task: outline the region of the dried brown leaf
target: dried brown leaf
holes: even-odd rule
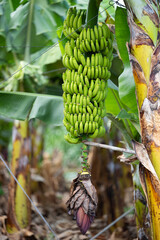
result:
[[[127,157],[123,154],[119,156],[116,158],[120,159],[121,162],[128,163],[128,164],[132,163],[137,160],[137,157],[135,155],[128,157]]]
[[[135,141],[133,141],[133,145],[136,153],[136,155],[139,161],[140,161],[142,165],[152,173],[154,177],[159,183],[160,185],[160,183],[159,179],[151,162],[146,149],[142,143],[139,143]]]
[[[82,182],[88,194],[91,198],[92,200],[95,204],[96,206],[98,201],[97,197],[96,190],[94,186],[92,184],[90,179],[86,181],[85,180],[83,181]]]

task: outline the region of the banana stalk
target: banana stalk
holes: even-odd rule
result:
[[[129,0],[125,1],[128,12],[128,21],[130,29],[130,42],[128,47],[136,88],[137,102],[139,110],[139,114],[141,130],[141,136],[144,149],[146,149],[148,156],[147,161],[153,165],[153,171],[146,169],[146,161],[142,159],[140,166],[140,177],[143,189],[147,199],[150,215],[153,240],[160,240],[160,210],[159,206],[160,202],[160,190],[159,192],[160,185],[159,181],[160,175],[159,163],[160,155],[160,142],[159,138],[160,134],[160,110],[159,106],[160,102],[159,98],[160,96],[160,74],[159,70],[160,64],[160,47],[158,30],[159,32],[159,7],[157,1],[151,1],[143,0],[137,1]],[[155,171],[157,178],[153,178]],[[140,159],[140,154],[136,154]]]
[[[98,20],[98,13],[100,4],[102,0],[89,0],[88,6],[87,17],[87,26],[91,28],[95,27],[93,26],[97,24]]]
[[[16,121],[14,122],[13,133],[13,148],[11,166],[11,170],[27,193],[29,196],[30,192],[29,190],[30,186],[30,165],[31,143],[28,134],[29,125],[28,127],[28,121]],[[25,228],[29,225],[30,221],[30,203],[23,192],[19,185],[17,185],[17,184],[13,178],[11,178],[9,188],[8,214],[7,223],[7,230],[9,233],[13,233],[18,231],[21,229]]]

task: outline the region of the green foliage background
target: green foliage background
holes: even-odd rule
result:
[[[63,109],[62,90],[61,86],[62,82],[62,73],[64,69],[62,62],[62,54],[63,48],[66,41],[62,32],[63,28],[63,23],[68,8],[74,5],[78,8],[87,8],[88,1],[46,0],[16,1],[10,0],[7,5],[5,0],[0,1],[0,38],[1,42],[0,67],[0,115],[13,119],[25,120],[26,118],[31,119],[39,119],[48,124],[62,126],[63,114]],[[111,72],[112,74],[106,88],[107,96],[105,104],[106,108],[106,117],[111,120],[114,125],[121,130],[123,136],[127,144],[130,144],[131,139],[139,139],[139,124],[135,93],[135,87],[127,51],[126,44],[129,40],[129,32],[126,14],[126,10],[123,8],[110,6],[108,0],[103,0],[100,6],[99,22],[104,21],[109,24],[112,24],[115,29],[114,56]],[[55,132],[55,142],[50,134],[51,143],[56,145],[56,140],[58,143],[57,133],[60,136],[64,134],[64,128],[58,128]],[[58,144],[63,147],[63,143]],[[61,42],[58,44],[59,38]]]

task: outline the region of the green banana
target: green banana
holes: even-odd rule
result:
[[[73,28],[76,30],[78,28],[78,24],[77,24],[79,16],[77,15],[79,14],[77,14],[74,19],[73,22]]]
[[[87,99],[84,95],[83,100],[83,106],[86,107],[87,105]]]
[[[93,79],[95,75],[95,69],[93,65],[91,68],[91,79]]]
[[[89,43],[88,39],[84,39],[86,40],[84,41],[87,51],[87,52],[91,52],[92,50],[91,51],[90,41]]]
[[[98,26],[98,31],[99,39],[101,39],[103,37],[102,28],[101,26]]]
[[[80,105],[76,104],[76,114],[79,114],[79,106]]]
[[[105,46],[104,37],[101,37],[100,40],[100,49],[102,52],[105,48]]]
[[[82,21],[83,15],[81,14],[78,19],[77,24],[77,28],[79,29],[76,29],[80,32],[81,31]]]
[[[94,119],[93,114],[90,114],[90,122],[93,122]]]
[[[94,29],[95,38],[98,40],[99,40],[99,35],[97,26],[95,24]]]
[[[79,92],[77,95],[75,93],[76,97],[76,103],[79,104],[80,104],[80,98],[81,96]]]
[[[83,126],[85,124],[86,120],[85,113],[84,112],[82,116],[82,120]]]
[[[87,74],[87,76],[90,80],[91,76],[91,68],[89,66],[88,68],[87,71],[88,69]]]
[[[82,120],[82,114],[80,112],[78,115],[78,119],[79,125]]]
[[[90,32],[91,36],[91,39],[94,43],[96,39],[94,32],[95,31],[91,28]]]
[[[92,94],[93,97],[96,96],[100,88],[100,84],[96,84],[95,82],[95,86],[93,91]]]
[[[82,84],[83,85],[84,85],[84,81],[83,74],[80,74],[80,81]]]
[[[67,103],[67,99],[66,92],[64,92],[63,95],[63,99],[65,103]],[[67,104],[64,105],[67,107]]]
[[[79,76],[83,71],[83,67],[81,63],[78,68],[78,72]]]
[[[90,122],[88,121],[90,121],[90,117],[89,113],[86,113],[86,121]]]
[[[100,47],[99,42],[96,38],[95,45],[96,43],[96,50],[97,52],[100,51]]]
[[[74,67],[76,69],[78,69],[79,66],[75,58],[73,56],[73,61],[72,59]]]
[[[92,123],[93,122],[89,121],[88,128],[88,133],[92,133]]]
[[[74,86],[74,91],[77,95],[78,94],[78,90],[76,82],[75,82],[73,86]]]
[[[91,64],[90,57],[87,57],[86,64],[89,68]]]
[[[81,43],[83,47],[84,52],[88,52],[88,50],[85,44],[85,40],[82,40],[82,43]]]
[[[81,95],[80,98],[80,105],[83,106],[83,97],[85,96]]]
[[[80,134],[83,134],[83,125],[82,120],[79,125],[79,128]]]
[[[94,133],[89,135],[90,138],[96,138],[98,135],[98,129],[96,129]]]
[[[85,76],[84,79],[85,83],[89,89],[90,84],[89,80],[87,76]]]
[[[80,42],[81,44],[80,39],[81,38],[77,38],[76,41],[76,48],[79,49],[80,47]]]
[[[73,56],[73,50],[69,42],[69,40],[65,45],[65,52],[68,56],[72,57],[70,56]]]
[[[93,110],[93,117],[95,117],[97,113],[97,109],[96,106]]]
[[[92,114],[92,112],[91,108],[87,105],[87,112],[90,114]]]
[[[71,37],[70,44],[72,48],[73,49],[74,49],[75,45],[76,47],[74,39],[72,38]]]
[[[69,143],[76,144],[80,142],[80,138],[78,138],[71,136],[68,132],[68,134],[64,136],[65,140],[69,142]]]
[[[85,122],[84,129],[84,133],[88,133],[88,122]]]
[[[93,53],[91,56],[91,66],[95,66],[95,55]]]
[[[92,94],[92,89],[90,87],[88,90],[88,95],[90,99],[92,99],[93,93]]]
[[[76,103],[77,98],[76,94],[73,94],[72,99],[72,103]]]
[[[91,40],[91,48],[93,52],[96,52],[96,48],[94,44],[93,40]]]
[[[73,54],[73,55],[78,63],[80,62],[78,56],[78,51],[76,47],[74,47]]]
[[[88,28],[87,31],[87,39],[90,43],[91,37],[90,28]]]
[[[74,124],[74,115],[72,114],[70,114],[70,122],[73,127]]]
[[[87,32],[85,27],[82,31],[83,33],[83,39],[87,39]]]
[[[83,54],[82,53],[80,59],[83,66],[85,67],[86,63],[86,62],[85,58]]]
[[[79,86],[79,93],[82,94],[83,94],[83,90],[82,83],[80,83]]]
[[[87,96],[88,92],[88,88],[86,84],[85,83],[83,92],[84,96]]]
[[[86,65],[83,70],[83,75],[84,77],[87,73],[87,71],[88,69]]]
[[[72,107],[72,113],[75,114],[76,112],[76,104],[74,103]]]
[[[73,27],[73,23],[75,16],[76,15],[72,14],[69,20],[69,27]]]
[[[75,121],[75,131],[76,129],[78,133],[79,130],[79,122],[77,121]]]

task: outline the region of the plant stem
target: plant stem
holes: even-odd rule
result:
[[[135,154],[135,151],[133,150],[122,148],[117,147],[104,144],[97,143],[93,142],[84,141],[85,144],[90,146],[101,147],[99,148],[109,149],[115,151],[124,152],[132,154]]]
[[[13,5],[11,0],[7,1],[9,2],[9,5],[12,13],[14,10]]]
[[[87,143],[86,145],[84,140],[84,143],[82,147],[82,156],[81,154],[82,162],[81,161],[82,168],[82,172],[90,172],[90,168],[87,162],[88,160],[88,150]]]
[[[28,22],[27,33],[26,43],[25,52],[25,58],[24,56],[25,61],[29,62],[30,60],[30,48],[31,34],[31,30],[32,20],[33,12],[34,0],[32,0],[30,1],[29,14]]]
[[[13,51],[12,50],[12,54],[16,64],[16,65],[18,69],[19,63],[19,62],[15,52]],[[14,8],[12,2],[12,0],[9,0],[8,2],[12,13],[13,11],[14,13]],[[6,25],[7,25],[7,24],[6,23]],[[7,30],[8,30],[8,29],[7,28]]]
[[[98,19],[98,13],[101,0],[89,0],[87,12],[87,16],[86,21],[87,21],[86,26],[89,26],[87,27],[93,28],[95,24],[96,25],[97,25]]]

